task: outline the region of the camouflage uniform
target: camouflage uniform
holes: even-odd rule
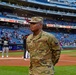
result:
[[[30,53],[30,75],[54,75],[54,65],[58,62],[60,55],[60,50],[61,52],[60,47],[60,46],[57,39],[54,37],[55,36],[44,31],[42,31],[35,37],[33,37],[33,34],[29,35],[27,39],[27,49]]]

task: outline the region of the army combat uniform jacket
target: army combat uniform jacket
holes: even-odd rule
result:
[[[30,75],[54,75],[54,65],[58,62],[60,55],[60,49],[61,49],[57,39],[54,37],[55,36],[51,34],[44,31],[42,31],[35,37],[33,37],[33,34],[29,35],[26,42],[27,42],[27,49],[30,53]]]

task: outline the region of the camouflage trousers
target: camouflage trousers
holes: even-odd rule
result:
[[[32,69],[30,69],[30,75],[54,75],[54,69],[53,71],[52,67],[44,66],[46,67],[32,67]]]

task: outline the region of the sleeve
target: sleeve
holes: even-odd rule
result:
[[[52,38],[51,44],[52,56],[52,61],[54,65],[57,63],[60,57],[61,49],[61,47],[56,37],[54,35]]]

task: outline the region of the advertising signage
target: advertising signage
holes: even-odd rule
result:
[[[52,24],[48,24],[45,26],[50,27],[62,28],[72,29],[76,29],[76,26],[68,26],[64,25]]]
[[[25,20],[20,20],[14,19],[4,18],[0,18],[0,21],[8,22],[15,23],[26,24],[27,24],[29,23]]]

